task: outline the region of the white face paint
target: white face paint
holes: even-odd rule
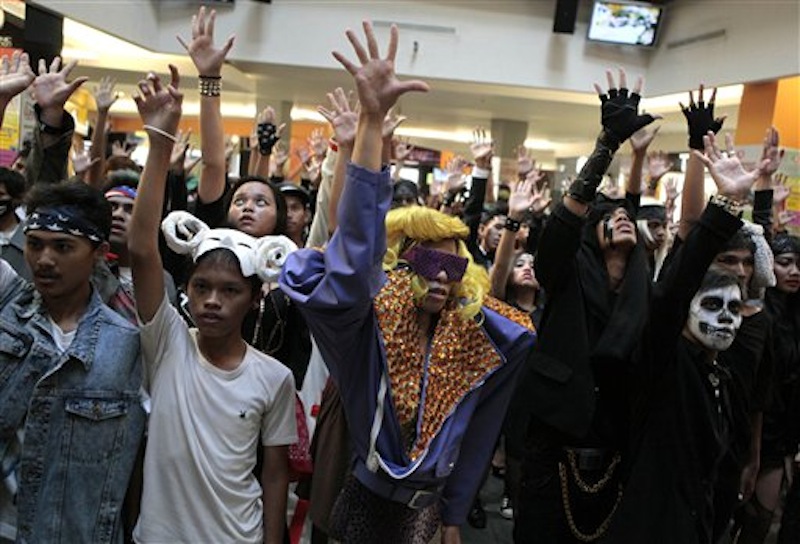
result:
[[[732,285],[726,287],[709,289],[697,292],[691,303],[687,326],[692,337],[705,348],[714,351],[723,351],[729,348],[733,342],[736,333],[742,322],[741,310],[742,302],[741,289],[737,286]]]

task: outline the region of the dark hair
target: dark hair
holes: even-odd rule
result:
[[[756,250],[756,245],[750,236],[744,230],[740,228],[727,242],[720,251],[719,253],[723,253],[728,251],[745,249],[749,251],[751,255],[754,255]]]
[[[704,291],[713,289],[722,288],[734,285],[739,288],[743,297],[746,296],[746,291],[744,287],[736,276],[727,272],[712,268],[707,271],[697,291]]]
[[[245,176],[237,181],[231,188],[226,208],[226,216],[234,197],[233,196],[240,187],[246,183],[255,182],[261,183],[268,186],[272,191],[276,206],[276,221],[275,232],[270,234],[276,235],[285,234],[286,230],[287,216],[287,205],[283,194],[275,183],[262,177],[256,176]]]
[[[24,196],[25,190],[25,178],[20,173],[5,167],[0,167],[0,184],[4,185],[6,191],[13,200],[20,200]]]
[[[507,215],[507,209],[504,209],[495,205],[490,208],[483,211],[481,215],[480,224],[484,225],[488,223],[496,217],[502,217]]]
[[[800,254],[800,237],[794,236],[784,232],[775,235],[771,243],[771,247],[772,251],[775,256],[786,253],[791,253]]]
[[[118,170],[131,170],[135,172],[141,172],[142,169],[130,157],[117,155],[117,156],[111,155],[106,161],[105,170],[105,174],[107,177],[110,172]]]
[[[67,181],[55,184],[35,184],[25,199],[27,213],[30,214],[41,208],[50,208],[64,206],[71,206],[79,210],[85,220],[94,225],[100,232],[104,240],[108,240],[111,230],[112,217],[111,205],[105,198],[103,193],[89,186],[83,182],[72,182]]]
[[[241,273],[240,263],[237,257],[231,250],[224,248],[218,248],[207,252],[200,256],[196,262],[191,262],[188,268],[187,279],[187,287],[200,264],[207,263],[213,267],[221,266],[234,268]],[[255,274],[244,279],[250,283],[252,295],[258,294],[262,287],[262,281],[258,275]]]

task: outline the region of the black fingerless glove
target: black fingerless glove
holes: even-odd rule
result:
[[[695,104],[691,104],[688,108],[682,108],[682,112],[686,118],[689,132],[689,140],[688,144],[691,149],[704,150],[703,136],[707,135],[709,130],[716,134],[722,128],[723,118],[714,118],[714,102],[710,102],[706,105],[702,99]]]
[[[603,139],[608,137],[605,129],[598,138],[594,150],[575,179],[570,186],[568,192],[569,196],[582,203],[587,205],[593,202],[597,190],[613,158],[615,149],[611,149]]]
[[[277,134],[277,128],[275,124],[267,122],[265,123],[259,123],[257,127],[257,133],[259,148],[260,155],[270,155],[275,145],[276,145],[280,138]]]
[[[615,153],[618,147],[634,133],[654,121],[654,117],[649,114],[638,114],[638,107],[641,97],[638,93],[630,93],[626,87],[619,89],[610,89],[608,93],[600,95],[601,104],[601,121],[603,128],[600,138],[605,146]]]

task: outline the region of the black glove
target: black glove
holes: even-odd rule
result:
[[[281,137],[277,133],[277,128],[275,124],[267,122],[263,123],[259,123],[257,127],[257,133],[260,155],[270,155],[274,147]]]
[[[576,200],[584,204],[590,204],[594,200],[597,189],[601,182],[613,158],[615,149],[610,149],[603,139],[607,136],[605,129],[598,138],[595,148],[576,178],[569,187],[568,195]]]
[[[682,111],[687,120],[689,135],[689,147],[700,151],[704,150],[703,136],[707,135],[708,131],[713,131],[716,135],[722,127],[723,118],[714,118],[714,102],[712,101],[706,105],[702,99],[695,103],[691,103],[689,107],[683,107]]]
[[[629,93],[628,89],[624,87],[620,89],[610,88],[607,94],[598,95],[601,101],[601,121],[603,128],[600,138],[605,146],[613,152],[635,132],[653,122],[656,118],[649,114],[638,114],[638,107],[641,97],[638,93]]]

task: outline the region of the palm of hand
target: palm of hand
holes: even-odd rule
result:
[[[332,124],[337,142],[344,144],[350,144],[355,141],[358,118],[356,114],[352,112],[344,112],[335,118]]]
[[[86,150],[81,152],[77,153],[73,156],[73,167],[77,174],[83,172],[89,168],[91,164],[91,159],[90,155]]]
[[[646,150],[653,140],[656,132],[641,129],[632,134],[629,140],[634,151],[638,151],[640,152]]]
[[[781,184],[773,187],[773,204],[779,204],[786,200],[789,196],[791,192],[789,188]]]
[[[399,82],[394,73],[394,63],[386,59],[371,59],[360,68],[354,75],[362,109],[367,112],[380,113],[387,111],[396,101],[398,97],[402,94]]]
[[[224,54],[222,50],[214,48],[213,41],[209,36],[201,35],[194,39],[189,47],[188,52],[200,75],[213,75],[219,71],[224,60]]]
[[[139,108],[140,115],[144,124],[150,125],[170,133],[174,133],[180,120],[181,110],[181,104],[171,96],[167,90],[163,90],[148,98],[146,102],[142,103]]]
[[[95,94],[95,100],[97,108],[103,110],[108,110],[115,103],[117,99],[116,95],[112,91],[112,89],[99,89]]]
[[[519,213],[523,213],[534,205],[534,195],[529,192],[515,192],[510,195],[508,204],[510,212],[511,211]]]
[[[653,179],[661,178],[664,175],[669,171],[670,166],[668,162],[661,159],[650,159],[648,167],[650,177]]]
[[[753,184],[758,174],[757,170],[750,172],[746,171],[738,158],[722,158],[714,163],[709,170],[720,192],[727,195],[736,195],[740,197],[744,197]]]
[[[474,159],[482,159],[486,158],[491,154],[492,150],[492,144],[487,142],[476,142],[470,145],[470,149],[472,153]]]
[[[32,72],[28,73],[24,72],[18,72],[0,76],[0,96],[7,97],[12,97],[24,91],[34,80],[34,76]]]
[[[48,107],[65,103],[71,92],[71,88],[66,82],[60,73],[50,73],[41,75],[34,80],[33,85],[36,101],[40,107],[44,109]]]
[[[529,157],[519,157],[518,160],[518,173],[522,175],[526,175],[533,169],[534,165],[534,161]]]

